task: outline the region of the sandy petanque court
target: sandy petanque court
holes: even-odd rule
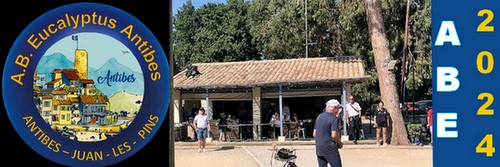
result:
[[[282,166],[283,163],[278,161],[271,161],[272,150],[270,146],[209,146],[206,153],[198,153],[196,147],[180,146],[175,148],[175,167],[188,167],[192,166],[205,167],[217,166],[226,167],[274,167]],[[380,166],[387,167],[432,167],[432,146],[397,146],[381,147],[373,145],[346,145],[340,152],[342,158],[343,166],[350,167],[361,167],[372,166],[376,167]],[[298,167],[317,167],[317,162],[315,154],[315,145],[300,145],[298,146],[282,146],[288,148],[295,147],[297,156],[296,163]]]

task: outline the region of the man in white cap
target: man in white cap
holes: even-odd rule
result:
[[[317,117],[313,133],[316,142],[316,153],[319,167],[327,167],[327,163],[328,164],[333,167],[342,167],[341,158],[338,149],[342,148],[343,144],[340,139],[340,135],[339,120],[337,116],[340,108],[340,103],[335,99],[327,101],[326,105],[325,112],[323,112]]]

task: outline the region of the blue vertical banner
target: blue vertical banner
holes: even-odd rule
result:
[[[500,1],[482,0],[471,1],[463,0],[432,0],[432,21],[433,83],[433,162],[434,166],[443,167],[447,166],[482,165],[498,166],[500,162],[500,155],[496,150],[500,140],[500,129],[497,124],[500,120],[495,112],[500,103],[495,97],[500,97],[500,66],[495,62],[500,55],[500,48],[499,44],[500,38],[500,28],[498,23],[500,14]]]

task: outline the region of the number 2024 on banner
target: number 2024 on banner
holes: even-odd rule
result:
[[[495,101],[495,96],[500,94],[500,74],[495,66],[495,54],[500,54],[500,35],[495,30],[498,21],[495,17],[495,12],[500,12],[500,1],[488,0],[477,0],[473,1],[461,0],[432,0],[432,18],[433,86],[433,119],[435,123],[433,127],[433,158],[434,166],[462,166],[466,164],[477,165],[490,164],[494,166],[500,166],[500,160],[496,154],[496,140],[495,136],[500,130],[500,120],[495,117],[495,109],[498,105]]]

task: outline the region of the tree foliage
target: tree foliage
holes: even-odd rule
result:
[[[253,60],[258,58],[257,49],[252,42],[253,37],[250,32],[251,25],[248,22],[248,8],[250,4],[241,0],[228,0],[226,4],[220,3],[208,3],[196,10],[190,1],[187,1],[181,8],[173,19],[174,29],[174,48],[173,52],[175,60],[177,72],[185,68],[190,64],[199,63],[236,61]]]
[[[412,5],[412,9],[413,13],[410,17],[410,25],[411,29],[410,33],[411,37],[410,46],[410,52],[413,60],[414,69],[410,68],[412,71],[410,71],[407,81],[405,85],[408,90],[415,90],[415,96],[420,99],[430,99],[432,96],[432,63],[431,36],[429,35],[431,32],[430,26],[431,27],[431,1],[415,1]],[[413,71],[415,74],[413,77]],[[409,95],[413,96],[412,94]]]
[[[194,7],[192,4],[191,0],[188,0],[180,9],[177,15],[173,19],[173,36],[174,44],[173,51],[175,62],[175,66],[174,71],[179,71],[179,69],[184,67],[191,62],[191,57],[195,54],[192,49],[195,44],[194,37],[195,33],[194,31],[199,24],[199,21]]]

